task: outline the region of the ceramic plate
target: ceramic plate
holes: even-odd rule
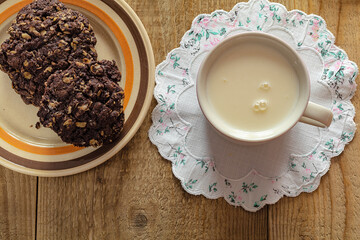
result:
[[[154,59],[151,44],[145,29],[133,10],[123,1],[108,0],[62,0],[68,7],[81,12],[87,17],[92,25],[98,41],[96,47],[100,59],[116,60],[122,74],[121,86],[125,89],[125,124],[120,138],[112,144],[96,148],[79,148],[64,143],[52,130],[43,127],[36,129],[35,125],[39,120],[36,115],[38,108],[25,104],[12,88],[10,78],[4,73],[0,72],[0,164],[13,170],[30,175],[53,177],[75,174],[92,168],[102,163],[114,155],[125,146],[134,135],[140,126],[150,106],[154,82]],[[30,0],[20,1],[9,0],[5,1],[0,1],[0,41],[2,42],[9,37],[7,30],[20,9],[31,2]]]

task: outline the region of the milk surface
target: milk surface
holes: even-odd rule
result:
[[[299,96],[299,82],[295,71],[285,56],[273,49],[267,46],[254,43],[246,43],[225,51],[217,59],[212,66],[208,74],[207,84],[206,89],[209,100],[214,111],[223,119],[224,123],[229,125],[235,129],[251,132],[264,131],[275,127],[287,118],[293,109]]]

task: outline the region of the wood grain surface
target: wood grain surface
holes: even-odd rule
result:
[[[163,159],[148,139],[148,130],[151,124],[150,111],[139,131],[127,146],[113,158],[96,168],[74,176],[58,178],[39,178],[22,175],[0,167],[0,239],[152,239],[339,239],[360,239],[360,139],[358,134],[340,156],[333,159],[330,171],[323,177],[319,188],[311,194],[302,194],[295,198],[284,198],[274,205],[268,206],[255,213],[249,213],[242,209],[231,206],[222,199],[210,200],[203,197],[190,195],[183,190],[178,180],[172,175],[170,162]],[[217,9],[229,10],[239,1],[231,0],[127,0],[128,4],[134,9],[146,27],[154,49],[156,64],[162,62],[169,51],[178,46],[182,36],[190,27],[192,21],[199,13],[210,13]],[[360,59],[360,0],[283,0],[278,2],[283,4],[289,9],[299,9],[305,12],[321,15],[326,21],[330,30],[337,38],[336,44],[347,52],[350,59],[358,63]],[[352,99],[356,109],[360,107],[359,93]],[[357,114],[355,121],[360,124],[360,118]],[[153,99],[151,110],[157,104]]]

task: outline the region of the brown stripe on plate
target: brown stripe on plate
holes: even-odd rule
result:
[[[97,159],[117,145],[130,131],[137,119],[142,109],[144,103],[149,82],[149,75],[148,58],[144,42],[140,33],[130,16],[120,5],[113,0],[101,0],[107,5],[115,11],[122,19],[129,29],[133,37],[138,50],[141,70],[140,73],[140,87],[136,101],[133,110],[127,119],[124,125],[124,128],[119,138],[113,143],[101,147],[93,152],[81,157],[71,160],[59,162],[41,162],[23,158],[11,153],[0,147],[0,156],[9,161],[27,168],[42,170],[62,170],[69,169],[84,165]],[[0,0],[0,3],[5,1]]]

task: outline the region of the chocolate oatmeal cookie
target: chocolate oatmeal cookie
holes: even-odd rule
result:
[[[40,106],[41,98],[44,92],[44,84],[51,74],[59,70],[63,70],[68,68],[72,62],[89,63],[98,58],[94,47],[96,43],[96,39],[88,20],[80,13],[67,8],[57,0],[37,0],[26,6],[20,11],[8,31],[11,37],[2,43],[0,51],[0,69],[7,73],[12,81],[12,85],[16,92],[20,94],[25,103]]]
[[[70,143],[76,146],[99,146],[113,141],[119,136],[124,124],[124,112],[123,108],[124,92],[117,82],[121,81],[121,75],[117,68],[114,61],[103,60],[98,62],[94,61],[90,63],[74,62],[68,69],[54,73],[45,84],[45,90],[38,115],[43,126],[52,128],[61,138],[65,142]]]

